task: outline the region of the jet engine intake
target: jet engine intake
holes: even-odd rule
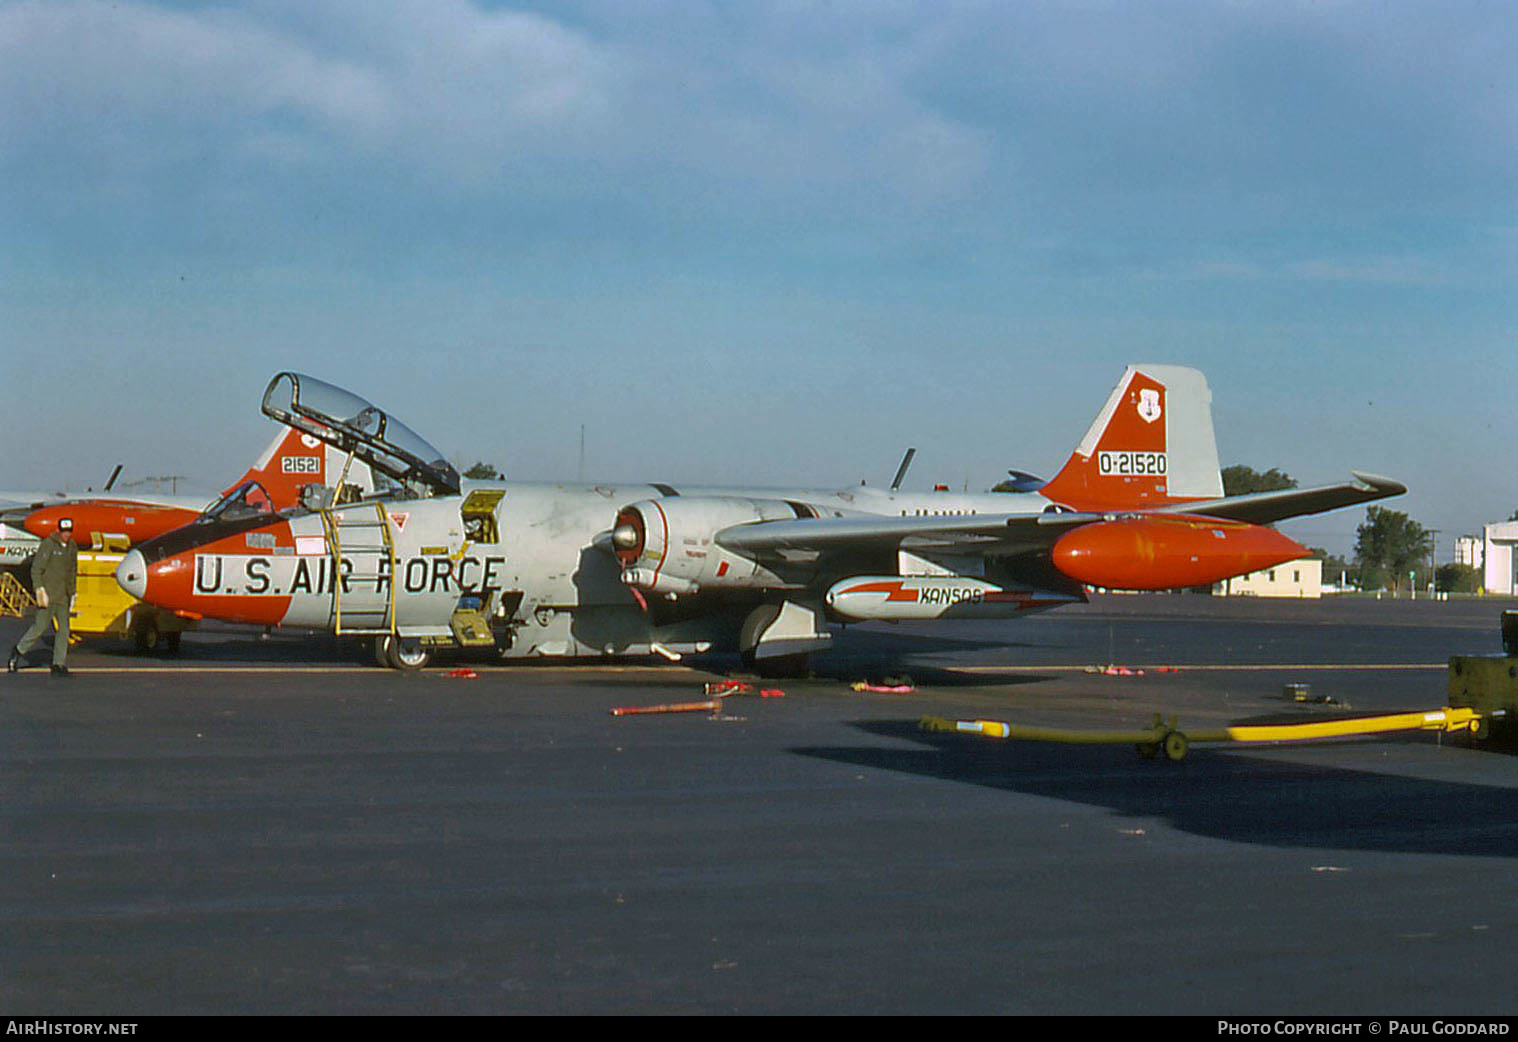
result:
[[[764,589],[787,585],[781,578],[752,559],[719,547],[714,535],[732,525],[769,520],[795,519],[798,515],[795,507],[785,501],[729,497],[680,497],[643,500],[623,507],[618,513],[610,536],[611,550],[622,565],[621,582],[638,590],[678,597],[711,588]]]

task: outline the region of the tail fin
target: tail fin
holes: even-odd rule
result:
[[[298,505],[301,489],[308,485],[334,485],[341,479],[345,485],[356,485],[362,493],[374,490],[372,471],[365,462],[355,459],[343,477],[343,466],[347,458],[344,453],[312,436],[289,427],[282,427],[273,441],[248,471],[228,488],[228,493],[253,480],[263,487],[276,510]]]
[[[1170,503],[1221,497],[1222,487],[1210,409],[1211,395],[1204,375],[1196,370],[1172,365],[1130,365],[1075,451],[1057,475],[1040,490],[1045,498],[1079,510],[1094,511],[1162,506]]]

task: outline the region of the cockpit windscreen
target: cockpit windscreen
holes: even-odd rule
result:
[[[201,515],[200,521],[231,520],[257,516],[273,515],[275,511],[272,500],[264,488],[256,481],[249,481],[228,492]]]

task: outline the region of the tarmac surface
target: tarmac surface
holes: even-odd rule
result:
[[[1444,706],[1449,655],[1500,653],[1497,601],[1230,601],[1188,596],[1108,597],[1017,623],[847,628],[809,680],[777,683],[785,698],[729,697],[718,712],[614,717],[611,708],[697,700],[728,665],[504,666],[460,660],[407,676],[371,666],[368,650],[325,639],[221,630],[189,634],[178,659],[141,658],[109,642],[74,648],[69,679],[35,668],[0,679],[0,1010],[11,1016],[257,1013],[901,1013],[1511,1015],[1518,1010],[1508,962],[1518,936],[1518,756],[1428,733],[1293,746],[1195,746],[1181,763],[1142,760],[1131,747],[1046,745],[919,733],[923,714],[1097,728],[1145,726],[1156,711],[1194,725]],[[856,693],[847,681],[905,675],[916,685],[906,694]],[[1335,703],[1300,706],[1281,696],[1289,682]],[[1115,662],[1145,674],[1107,677],[1084,669]],[[0,619],[0,649],[11,646],[23,625]]]

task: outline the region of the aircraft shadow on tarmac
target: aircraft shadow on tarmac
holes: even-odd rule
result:
[[[923,734],[914,721],[866,721],[854,725],[871,734],[921,743],[923,747],[806,747],[790,750],[798,755],[1108,808],[1122,817],[1159,819],[1180,830],[1202,836],[1268,846],[1509,857],[1518,856],[1518,790],[1456,783],[1264,758],[1230,750],[1193,747],[1182,764],[1142,760],[1126,746],[1051,745],[993,740],[971,735]],[[1423,736],[1389,741],[1392,746],[1431,741]]]
[[[820,664],[811,671],[811,679],[835,681],[846,684],[861,680],[873,683],[891,685],[903,683],[923,688],[942,688],[995,686],[1006,687],[1047,682],[1057,679],[1053,674],[1040,673],[1036,667],[1031,667],[1025,672],[1002,671],[990,672],[961,672],[949,667],[926,666],[892,660],[851,659]]]
[[[926,687],[1006,686],[1045,682],[1056,678],[1031,664],[1026,669],[991,672],[957,670],[954,666],[924,663],[918,656],[968,651],[1005,650],[1008,657],[1015,657],[1019,649],[1034,648],[1046,651],[1048,644],[1027,644],[1002,640],[970,640],[850,628],[840,635],[833,648],[813,656],[810,672],[813,678],[850,682],[864,680],[876,683],[909,683]]]
[[[218,663],[285,664],[299,665],[373,663],[370,642],[301,630],[275,630],[268,634],[256,627],[211,623],[187,635],[178,653],[142,654],[127,639],[107,637],[90,638],[83,649],[108,660]],[[913,655],[1036,646],[998,640],[967,640],[849,627],[839,635],[835,648],[814,657],[815,672],[818,677],[847,680],[872,679],[904,673],[931,683],[953,686],[990,683],[1011,684],[1046,678],[1014,674],[1003,677],[973,676],[912,662]],[[737,655],[714,654],[688,658],[686,665],[669,663],[673,671],[694,667],[719,673],[740,672]],[[13,645],[25,629],[27,620],[0,618],[0,644]],[[512,660],[512,666],[535,665],[551,668],[569,664],[604,663],[606,659],[594,657],[583,659]],[[488,650],[445,656],[443,663],[475,664],[496,662],[496,656]],[[651,665],[667,664],[662,658],[642,660]],[[45,648],[34,653],[45,659]]]
[[[894,627],[884,628],[886,623],[867,627],[859,625],[847,626],[835,632],[834,651],[822,653],[822,657],[837,653],[854,656],[890,659],[920,654],[993,649],[1013,650],[1031,648],[1044,649],[1055,645],[1005,640],[1004,632],[988,631],[990,635],[983,639],[935,634],[927,635],[901,631]]]

